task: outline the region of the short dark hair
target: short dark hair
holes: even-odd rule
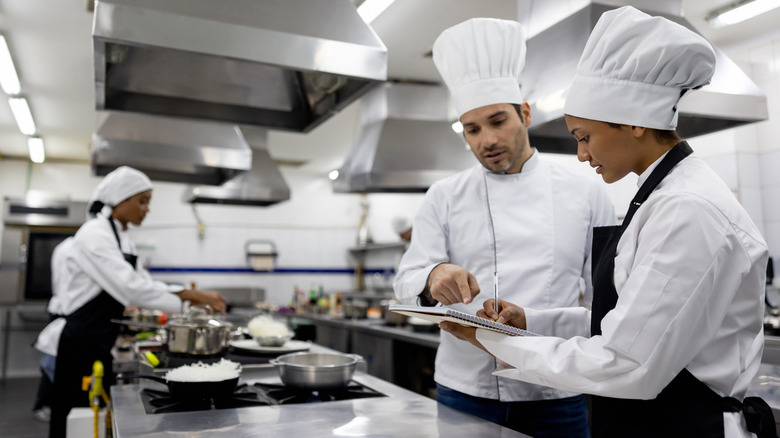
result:
[[[656,140],[661,143],[679,143],[681,139],[675,130],[663,130],[651,128],[647,128],[652,131],[654,135]],[[620,127],[624,125],[615,123],[605,122],[608,126],[616,129],[620,129]]]
[[[515,104],[510,104],[514,107],[522,122],[524,123],[524,117],[522,113],[522,105],[520,104]]]

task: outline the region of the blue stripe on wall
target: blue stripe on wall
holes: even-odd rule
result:
[[[338,269],[340,268],[276,268],[272,271],[256,271],[249,268],[241,267],[237,267],[233,268],[229,267],[150,267],[148,272],[159,273],[220,273],[243,274],[348,274],[353,275],[356,271],[352,268]],[[377,273],[384,274],[389,272],[394,274],[396,269],[390,268],[379,269],[365,269],[365,274],[372,274]]]

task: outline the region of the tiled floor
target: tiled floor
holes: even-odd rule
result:
[[[38,421],[33,418],[32,410],[39,381],[37,378],[9,378],[4,383],[0,382],[0,438],[44,438],[48,436],[48,423]]]

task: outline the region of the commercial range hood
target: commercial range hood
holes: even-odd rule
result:
[[[191,186],[186,189],[182,198],[184,202],[195,203],[253,206],[268,206],[290,199],[290,189],[268,151],[268,134],[266,129],[252,126],[242,126],[237,129],[252,150],[251,169],[233,178],[219,186]]]
[[[452,123],[457,118],[450,104],[448,90],[443,86],[397,83],[387,83],[372,91],[361,99],[361,125],[359,137],[341,168],[338,177],[333,183],[334,192],[364,193],[369,192],[425,192],[433,182],[463,170],[477,163],[461,136],[452,130]]]
[[[566,128],[563,116],[563,106],[568,88],[575,74],[577,65],[589,35],[602,13],[621,4],[635,4],[643,2],[629,1],[618,1],[616,6],[594,1],[527,40],[527,61],[522,77],[522,89],[525,97],[531,105],[533,123],[529,130],[531,144],[543,152],[564,153],[576,153],[576,144]],[[681,101],[677,131],[684,139],[767,119],[768,113],[766,96],[739,67],[720,50],[715,47],[717,57],[715,74],[710,84],[689,94]],[[654,0],[644,2],[648,7],[636,6],[646,13],[665,17],[695,31],[688,21],[680,16],[680,0]],[[532,15],[529,20],[537,19]]]
[[[122,165],[127,165],[141,170],[153,180],[218,185],[251,168],[252,152],[236,126],[219,123],[117,112],[108,114],[92,138],[91,166],[94,174],[102,176]]]
[[[386,79],[387,49],[374,32],[361,18],[351,0],[101,0],[95,5],[93,32],[96,104],[97,110],[113,110],[254,125],[297,132],[309,131]]]

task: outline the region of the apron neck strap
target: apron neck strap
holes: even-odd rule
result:
[[[121,249],[122,251],[120,239],[118,235],[118,232],[112,217],[110,215],[107,219],[115,236],[117,242],[121,252]]]
[[[682,141],[672,148],[653,171],[639,189],[635,196],[632,200],[623,222],[623,227],[627,226],[636,211],[669,172],[676,165],[693,152],[687,142]]]

